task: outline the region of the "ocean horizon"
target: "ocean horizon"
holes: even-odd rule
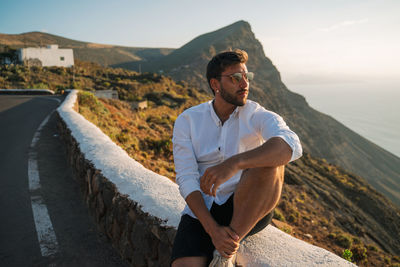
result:
[[[368,82],[309,84],[291,84],[286,86],[292,91],[303,95],[310,106],[315,109],[321,112],[331,116],[352,130],[374,143],[400,158],[400,107],[399,103],[400,97],[400,82],[378,82]]]

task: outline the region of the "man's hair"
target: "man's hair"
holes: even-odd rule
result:
[[[223,71],[228,67],[233,65],[242,63],[246,63],[248,59],[248,54],[244,50],[236,49],[233,51],[228,51],[220,53],[214,56],[210,61],[207,66],[207,71],[206,75],[208,83],[213,93],[215,92],[213,91],[211,86],[210,81],[213,78],[220,80],[220,76]]]

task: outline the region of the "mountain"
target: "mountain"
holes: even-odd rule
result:
[[[104,66],[118,64],[135,61],[152,60],[162,57],[170,53],[174,49],[166,48],[151,48],[129,47],[111,45],[107,45],[78,41],[69,39],[51,34],[39,32],[28,32],[30,33],[14,34],[0,34],[0,51],[9,48],[7,47],[14,49],[26,47],[38,47],[53,44],[58,44],[60,48],[72,48],[74,52],[74,57],[82,61],[88,61],[98,63]]]
[[[47,88],[59,92],[72,86],[83,89],[79,97],[79,112],[85,113],[86,118],[96,124],[131,156],[146,167],[173,180],[175,176],[172,160],[172,148],[171,139],[173,123],[178,115],[186,108],[208,100],[211,96],[197,91],[184,82],[177,82],[165,76],[152,73],[140,73],[119,68],[101,67],[100,64],[77,61],[74,68],[50,67],[0,66],[0,88]],[[382,266],[384,261],[392,261],[395,267],[400,261],[399,255],[400,251],[400,209],[375,190],[365,180],[331,164],[305,153],[300,159],[287,165],[285,176],[285,182],[280,203],[275,213],[275,225],[296,237],[329,250],[340,256],[346,248],[353,252],[353,259],[361,266]],[[97,99],[89,91],[103,90],[110,88],[118,91],[120,100]],[[149,100],[149,108],[142,110],[132,110],[130,101],[145,100]]]
[[[73,48],[76,59],[95,62],[105,65],[145,71],[161,72],[172,77],[176,80],[183,80],[199,90],[211,94],[205,78],[206,63],[217,53],[229,49],[240,48],[246,50],[249,56],[248,68],[256,74],[252,83],[249,97],[257,101],[267,108],[276,112],[283,116],[291,128],[297,132],[301,139],[305,151],[316,157],[325,158],[328,162],[338,165],[351,172],[366,178],[368,182],[398,205],[400,205],[400,159],[394,155],[369,141],[346,127],[331,117],[315,110],[310,107],[303,96],[290,91],[281,80],[279,71],[265,55],[261,44],[255,37],[249,24],[244,21],[240,21],[213,32],[201,35],[178,49],[120,47],[122,46],[103,45],[77,41],[44,33],[36,32],[14,35],[0,34],[0,49],[13,48],[51,44],[57,44],[62,48]]]
[[[201,35],[178,49],[163,57],[149,61],[145,60],[115,65],[137,70],[139,63],[143,70],[163,73],[172,77],[176,80],[183,80],[202,91],[210,93],[205,76],[206,65],[211,58],[219,52],[237,48],[243,49],[249,53],[248,69],[255,72],[255,79],[251,84],[249,98],[257,101],[267,108],[283,116],[289,125],[300,137],[305,151],[316,157],[324,158],[329,162],[340,166],[367,179],[369,183],[400,206],[400,159],[354,132],[331,117],[315,110],[309,106],[304,97],[289,90],[282,81],[278,70],[265,55],[261,44],[255,37],[249,24],[244,21],[240,21],[213,32]]]

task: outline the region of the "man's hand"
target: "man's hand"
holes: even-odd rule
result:
[[[239,237],[230,227],[222,226],[217,226],[210,234],[213,243],[215,247],[218,251],[223,257],[228,258],[232,257],[237,251],[239,247]]]
[[[239,170],[237,166],[234,162],[234,158],[229,158],[229,159],[219,164],[214,166],[207,169],[203,175],[200,180],[200,187],[205,194],[214,196],[215,198],[217,189],[220,185],[231,178]]]

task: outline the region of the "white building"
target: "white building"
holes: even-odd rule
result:
[[[22,48],[17,51],[18,55],[19,62],[36,61],[40,60],[41,66],[53,66],[70,67],[74,65],[73,49],[58,49],[58,45],[48,45],[45,49],[44,47],[38,48]]]
[[[94,90],[94,95],[99,98],[116,99],[118,99],[118,92],[115,90],[96,90],[95,92]]]

